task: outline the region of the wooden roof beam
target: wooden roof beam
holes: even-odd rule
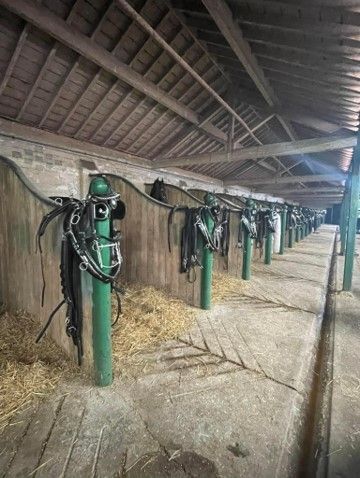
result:
[[[234,20],[232,13],[225,0],[202,0],[202,2],[207,9],[212,18],[237,57],[242,64],[269,106],[272,107],[279,106],[280,102],[276,94],[272,88],[256,58],[252,52],[249,44],[243,36],[241,29]],[[279,115],[278,119],[291,140],[298,140],[297,136],[289,120]],[[311,172],[315,172],[310,162],[304,158],[304,162]]]
[[[173,48],[166,42],[162,36],[158,34],[140,14],[125,0],[116,0],[116,2],[127,15],[138,23],[144,31],[146,31],[161,47],[171,55],[182,68],[186,71],[221,105],[244,127],[249,134],[256,142],[258,144],[262,145],[262,143],[252,131],[247,124],[237,112],[197,73]],[[280,164],[282,166],[281,161],[275,158]]]
[[[324,182],[340,182],[345,181],[347,176],[344,174],[338,173],[336,174],[332,174],[310,175],[300,176],[278,177],[267,178],[247,180],[240,180],[242,179],[224,181],[224,186],[228,186],[241,185],[252,187],[253,186],[268,185],[291,184],[299,183]]]
[[[290,189],[275,189],[270,186],[263,187],[258,187],[257,192],[271,193],[275,195],[291,195],[296,194],[300,195],[304,194],[306,195],[314,193],[342,193],[346,186],[318,187],[310,187],[310,189],[294,189],[294,186]]]
[[[228,153],[226,152],[201,154],[168,159],[162,159],[155,161],[158,167],[190,166],[215,163],[227,163],[258,159],[273,156],[286,156],[315,153],[353,147],[357,144],[357,138],[355,134],[350,134],[339,137],[325,137],[278,143],[269,144],[238,149]]]
[[[161,35],[159,35],[139,13],[125,0],[116,0],[117,5],[131,18],[137,22],[141,27],[145,31],[166,51],[167,51],[172,58],[186,71],[220,104],[245,128],[257,143],[260,143],[257,137],[253,134],[248,126],[232,107],[190,66],[164,39]]]
[[[263,72],[256,59],[253,55],[250,47],[248,43],[244,38],[240,29],[233,19],[232,13],[230,9],[227,5],[224,0],[201,0],[219,29],[231,47],[236,56],[243,65],[245,69],[254,82],[269,106],[275,106],[278,102],[275,94],[267,80]]]
[[[201,119],[198,114],[159,88],[152,82],[148,80],[124,63],[98,44],[91,42],[87,36],[73,29],[63,20],[58,17],[49,10],[38,6],[32,1],[28,0],[0,0],[1,5],[21,17],[41,30],[102,68],[106,71],[145,94],[191,123],[197,126],[201,123]],[[222,131],[208,123],[200,127],[207,134],[226,144],[227,136]]]

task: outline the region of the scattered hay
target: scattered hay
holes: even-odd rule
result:
[[[189,328],[196,311],[179,299],[171,297],[166,293],[153,287],[134,285],[127,285],[125,294],[122,298],[122,313],[118,321],[113,330],[113,354],[115,366],[122,362],[126,359],[135,354],[150,348],[160,343],[168,340],[175,339],[183,332]],[[115,318],[117,311],[116,301],[113,302],[113,317]]]
[[[48,337],[44,337],[39,345],[34,343],[40,327],[39,323],[25,313],[19,312],[13,315],[0,311],[0,429],[4,427],[18,410],[27,406],[33,401],[46,395],[52,391],[65,373],[74,372],[76,368],[65,355],[63,351]]]
[[[231,297],[240,296],[245,290],[246,286],[246,282],[239,278],[234,277],[224,273],[215,272],[213,275],[212,290],[212,298],[214,303],[222,302]]]

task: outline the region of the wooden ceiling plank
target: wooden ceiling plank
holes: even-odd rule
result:
[[[99,68],[99,70],[90,83],[83,92],[80,96],[63,122],[62,127],[64,126],[66,122],[72,115],[76,110],[80,104],[82,100],[86,95],[93,87],[97,82],[103,70]],[[111,53],[115,55],[118,50],[123,46],[124,42],[127,38],[127,35],[131,29],[134,24],[133,20],[129,25],[124,33],[118,42],[112,50]],[[151,38],[147,38],[147,39],[132,59],[129,66],[133,66],[142,53],[148,46],[152,40]],[[85,118],[83,122],[80,126],[76,131],[74,136],[79,137],[83,129],[93,116],[93,114],[97,107],[95,107],[91,114]],[[162,26],[167,21],[169,16],[169,12],[166,12],[156,26],[157,29]],[[118,86],[120,86],[121,81],[116,80],[105,95],[110,94]],[[159,59],[160,53],[151,64],[151,68]],[[143,11],[147,5],[146,1],[142,8]],[[102,103],[102,99],[101,99],[99,103]],[[178,33],[176,31],[176,36]]]
[[[150,81],[145,79],[138,73],[115,57],[104,48],[94,42],[89,42],[89,38],[79,32],[74,30],[62,20],[47,9],[39,8],[33,1],[19,0],[0,0],[0,5],[15,13],[34,25],[41,30],[48,34],[113,75],[127,83],[141,92],[147,95],[167,108],[171,109],[180,116],[196,125],[200,122],[198,115],[192,110],[158,88]],[[208,134],[214,136],[216,129],[210,125],[206,125],[201,128]]]
[[[171,76],[178,65],[175,61],[171,66],[163,77],[158,81],[157,86],[161,87],[164,82]],[[184,80],[184,76],[180,75],[178,79],[174,84],[168,91],[168,94],[172,95],[173,93],[179,85]],[[144,115],[140,121],[135,127],[137,128],[148,116],[152,112],[157,108],[155,106],[148,109],[150,110]],[[115,147],[117,147],[130,135],[134,128],[132,128],[126,132],[124,136],[116,143]],[[146,101],[146,96],[128,116],[129,119],[140,107],[144,105]],[[187,55],[196,45],[193,42],[182,54],[185,59]],[[205,55],[203,54],[198,58],[196,59],[191,66],[194,68],[204,59]],[[177,100],[182,101],[186,95],[190,91],[188,90],[183,93]],[[199,86],[195,82],[191,87],[191,89],[195,89]],[[166,54],[163,50],[162,54]],[[210,70],[212,70],[213,66]]]
[[[75,112],[81,103],[83,99],[91,89],[95,86],[99,79],[103,71],[100,67],[99,69],[92,79],[78,98],[70,110],[64,118],[59,127],[57,132],[61,133],[63,130],[67,122]],[[127,35],[134,23],[135,22],[131,22],[126,29],[126,30],[117,43],[110,52],[115,55],[117,51],[121,48]],[[168,17],[168,13],[166,13],[161,19],[158,24],[157,27],[161,26],[164,21],[165,23]],[[142,51],[150,43],[151,39],[149,38],[145,42],[140,49]],[[130,66],[132,66],[138,57],[140,52],[137,53],[131,62]],[[119,86],[119,81],[115,79],[115,83],[110,88],[112,91],[112,87]],[[146,7],[147,3],[146,1],[142,8],[143,11]],[[77,134],[79,132],[79,128],[75,133],[75,137],[78,137]],[[89,117],[85,118],[85,122],[89,119],[87,118]],[[112,2],[111,7],[114,6]],[[82,128],[83,124],[79,126]]]
[[[171,46],[167,44],[165,40],[157,33],[135,9],[125,0],[116,0],[117,4],[121,7],[123,11],[133,19],[137,21],[141,28],[151,35],[184,69],[190,73],[196,81],[216,99],[224,108],[230,112],[235,119],[241,123],[258,144],[262,144],[254,134],[253,134],[247,125],[243,120],[229,104],[215,91],[206,83],[200,75],[191,68]],[[265,77],[264,80],[266,82]]]
[[[318,18],[321,16],[322,21],[327,22],[335,22],[347,25],[360,26],[360,14],[358,8],[359,6],[357,0],[251,0],[251,5],[263,10],[269,8],[279,10],[289,10],[291,13],[309,17]],[[249,4],[249,0],[235,0],[236,5],[242,5],[246,6]]]
[[[325,21],[314,21],[314,19],[310,17],[299,18],[299,16],[290,15],[286,14],[286,11],[283,11],[282,15],[278,15],[261,12],[255,12],[239,8],[234,17],[241,24],[252,24],[261,27],[278,29],[287,32],[293,30],[306,34],[310,32],[313,35],[318,35],[324,37],[329,36],[339,38],[339,36],[357,36],[359,33],[359,27],[342,23],[329,22]]]
[[[132,67],[149,45],[152,41],[150,36],[139,49],[128,65]],[[86,118],[77,130],[74,137],[79,137],[81,133],[93,116],[93,113],[97,110],[99,105],[97,105],[90,115]],[[161,58],[163,52],[160,52],[154,59],[149,66],[143,77],[146,77],[150,74],[152,69]],[[112,53],[115,53],[118,48],[122,45],[127,32],[129,31],[134,22],[132,21],[127,30],[120,40],[118,44]],[[103,104],[103,99],[109,95],[113,89],[120,85],[120,81],[118,79],[113,86],[108,91],[100,101],[99,104]],[[160,21],[157,26],[158,28],[167,21],[169,16],[169,12],[167,12]],[[176,31],[174,37],[172,40],[173,42],[177,37],[181,31]],[[128,98],[135,91],[132,89]],[[138,107],[145,101],[141,100]],[[124,99],[122,99],[120,104],[124,104]],[[109,137],[107,141],[110,139]]]
[[[45,73],[54,59],[61,44],[59,42],[55,41],[48,55],[28,93],[23,103],[21,108],[16,117],[17,120],[20,120],[33,97],[39,85],[43,78]],[[76,0],[69,13],[66,19],[67,24],[71,24],[77,12],[79,6],[82,2],[82,0]]]
[[[157,154],[161,156],[163,155],[167,156],[175,151],[182,145],[192,138],[196,133],[192,128],[184,126],[183,129],[184,130],[180,135],[176,130],[174,133],[174,137],[169,138],[165,145],[160,149]],[[216,115],[223,109],[220,105],[209,113],[203,115],[203,121],[212,121]],[[210,104],[212,100],[209,98],[207,102]],[[144,146],[138,151],[142,151],[145,145]],[[207,107],[206,103],[204,106]]]
[[[278,103],[276,96],[252,53],[249,45],[242,35],[241,31],[236,25],[233,20],[232,12],[223,0],[201,0],[219,29],[231,47],[235,54],[246,70],[265,99],[269,106],[274,106]]]
[[[224,0],[201,0],[222,34],[231,47],[237,57],[251,78],[269,106],[274,107],[279,105],[279,100],[260,66],[252,52],[249,44],[244,37],[242,31],[234,21],[232,13],[230,9]],[[292,140],[297,139],[288,120],[278,116],[287,133]],[[276,159],[281,166],[283,166],[280,160]]]
[[[189,66],[187,62],[183,60],[179,54],[169,45],[126,0],[116,0],[117,3],[123,11],[133,19],[136,20],[143,30],[153,37],[153,39],[159,43],[165,51],[167,51],[195,80],[228,111],[233,115],[235,119],[239,122],[252,134],[246,124],[242,119],[230,105],[214,90],[204,81],[200,75]],[[256,137],[254,137],[255,141]]]
[[[65,89],[69,79],[77,69],[81,60],[81,56],[79,55],[74,62],[70,69],[65,75],[62,80],[53,97],[51,101],[47,107],[40,122],[38,126],[41,127],[44,125],[47,120],[50,113]],[[111,5],[105,12],[100,21],[94,29],[94,30],[90,36],[90,40],[92,40],[100,30],[106,18],[108,12]],[[60,40],[59,42],[61,45],[62,43]]]
[[[155,112],[156,108],[155,106],[152,106],[136,125],[136,127],[139,131],[139,133],[136,138],[131,144],[132,149],[140,139],[146,132],[141,126],[147,120],[149,116]],[[196,93],[198,85],[195,83],[178,98],[181,102],[185,96],[191,95],[195,91]],[[151,129],[168,114],[168,110],[163,111],[151,125]],[[173,93],[184,78],[180,77],[168,92],[171,94]],[[135,128],[131,128],[119,141],[116,146],[118,147],[134,130]],[[216,70],[213,64],[206,72],[204,76],[208,75]],[[191,66],[196,67],[197,64],[203,60],[204,54]],[[192,103],[196,98],[196,97],[187,104],[192,107]],[[160,133],[162,128],[157,132]],[[142,149],[140,147],[139,151]],[[151,137],[154,139],[154,136]],[[211,83],[214,84],[214,82]],[[166,124],[169,125],[169,123]]]
[[[16,64],[26,40],[29,33],[31,27],[29,23],[26,23],[22,31],[18,40],[15,48],[6,69],[0,84],[0,96],[2,95],[11,77]]]

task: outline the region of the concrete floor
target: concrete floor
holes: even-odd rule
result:
[[[336,313],[334,343],[334,358],[332,388],[331,419],[328,472],[329,478],[356,478],[360,476],[360,350],[359,344],[360,332],[359,312],[360,308],[360,259],[357,255],[354,266],[353,285],[353,293],[341,292],[342,286],[344,257],[338,257],[337,278]],[[357,235],[357,252],[360,252],[360,237]]]
[[[215,306],[211,312],[201,313],[194,327],[178,340],[166,343],[135,358],[123,377],[116,379],[112,388],[96,389],[85,383],[70,383],[61,385],[51,398],[17,416],[0,437],[0,476],[15,477],[118,477],[137,478],[192,477],[201,478],[224,477],[294,477],[301,447],[302,425],[305,414],[304,406],[309,390],[323,311],[335,228],[324,225],[319,232],[308,237],[283,256],[275,256],[271,266],[256,264],[244,296],[233,296],[224,304]]]

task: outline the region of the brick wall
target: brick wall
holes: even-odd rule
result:
[[[127,178],[139,187],[144,189],[144,183],[153,182],[158,176],[163,177],[166,182],[187,188],[201,188],[219,192],[224,192],[221,181],[189,172],[183,171],[153,170],[149,161],[111,150],[64,137],[6,120],[0,119],[0,150],[1,154],[15,161],[22,169],[25,175],[37,186],[40,191],[49,196],[58,195],[73,195],[77,197],[83,197],[88,190],[89,174],[98,172],[118,174]],[[245,188],[237,187],[230,187],[231,193],[247,195],[251,193]],[[261,194],[252,194],[259,199],[270,199],[272,196]]]
[[[140,187],[145,183],[154,181],[159,175],[159,171],[154,171],[147,167],[126,162],[117,162],[110,158],[102,157],[59,148],[48,145],[43,145],[18,138],[11,138],[0,134],[0,148],[1,154],[13,160],[21,167],[27,177],[43,192],[47,195],[65,195],[72,194],[76,196],[83,195],[87,186],[89,173],[100,172],[118,174],[126,177]],[[209,185],[209,181],[201,180],[182,174],[169,173],[164,171],[160,173],[166,182],[186,187],[203,187]],[[219,181],[213,181],[212,188],[220,187]]]

